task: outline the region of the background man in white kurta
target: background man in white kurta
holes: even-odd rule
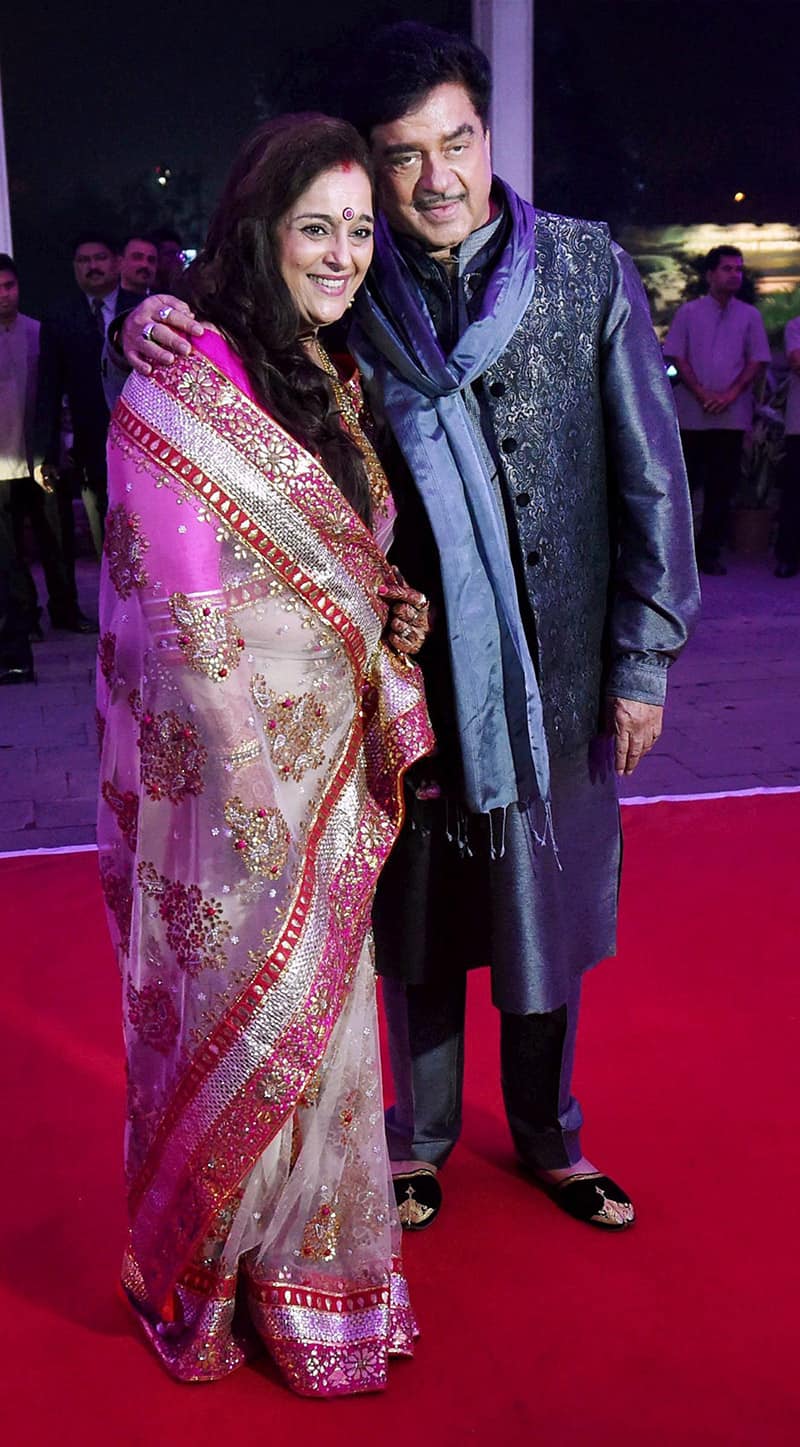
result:
[[[743,302],[737,296],[743,280],[743,254],[729,245],[712,248],[703,264],[709,293],[679,307],[663,346],[666,357],[673,361],[679,376],[675,397],[688,475],[691,489],[703,488],[703,514],[697,542],[697,559],[700,570],[708,574],[724,574],[726,570],[721,560],[730,503],[739,477],[743,433],[752,426],[753,388],[770,359],[770,348],[758,308]]]
[[[34,681],[33,660],[29,636],[30,617],[29,590],[33,585],[16,555],[12,509],[15,487],[30,476],[30,428],[35,392],[39,323],[19,312],[19,286],[17,268],[12,258],[4,253],[0,255],[0,685]]]

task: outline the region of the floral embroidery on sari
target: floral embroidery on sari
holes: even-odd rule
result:
[[[141,782],[149,798],[155,801],[165,798],[175,805],[189,795],[198,796],[203,790],[203,770],[207,762],[208,755],[197,728],[191,721],[170,710],[155,714],[143,707],[139,690],[134,690],[129,696],[129,703],[134,716],[140,725],[139,739]]]
[[[130,881],[124,876],[115,870],[110,856],[102,856],[100,862],[100,874],[101,886],[107,907],[115,919],[119,933],[121,950],[127,954],[129,946],[133,897]]]
[[[147,586],[148,579],[144,564],[144,556],[150,545],[148,539],[142,535],[140,520],[137,514],[130,513],[122,503],[109,508],[105,523],[104,555],[107,561],[109,575],[120,597],[127,599],[135,589],[140,590]]]
[[[308,1219],[304,1228],[301,1247],[301,1255],[306,1260],[317,1262],[330,1261],[335,1258],[337,1243],[342,1224],[341,1219],[331,1204],[324,1201]]]
[[[173,952],[179,968],[192,977],[206,970],[220,970],[226,967],[227,959],[223,946],[231,934],[231,925],[224,919],[222,903],[212,898],[205,899],[196,884],[187,885],[159,874],[151,864],[142,861],[138,868],[138,881],[147,895],[158,901],[158,914],[167,925],[166,943]]]
[[[226,802],[224,813],[226,822],[233,832],[232,845],[249,873],[261,875],[270,879],[278,879],[283,872],[288,858],[290,839],[288,826],[277,808],[260,806],[248,810],[237,795]]]
[[[287,694],[280,696],[268,686],[263,674],[254,674],[251,685],[252,699],[263,715],[267,741],[277,770],[281,778],[300,782],[308,771],[319,767],[324,757],[324,742],[329,730],[328,710],[322,700],[310,693],[298,695]]]
[[[102,782],[101,795],[116,817],[121,834],[132,852],[136,852],[139,803],[138,793],[130,790],[121,793],[109,779]]]
[[[179,630],[177,642],[189,667],[215,680],[222,680],[239,665],[245,642],[239,635],[234,623],[226,611],[207,603],[192,604],[184,593],[175,593],[170,600],[170,612]]]
[[[151,982],[138,991],[130,979],[127,986],[128,1017],[131,1025],[143,1043],[160,1053],[167,1054],[172,1048],[179,1034],[180,1024],[177,1012],[169,991],[162,985]]]
[[[109,688],[113,685],[116,651],[116,635],[110,631],[103,634],[99,640],[98,647],[98,667]]]

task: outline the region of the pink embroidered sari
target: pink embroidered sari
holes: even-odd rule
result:
[[[324,1397],[383,1388],[390,1353],[410,1354],[416,1329],[399,1263],[399,1232],[384,1141],[370,913],[377,876],[401,825],[402,771],[432,746],[418,671],[404,667],[380,642],[386,614],[376,589],[390,578],[383,552],[320,466],[256,405],[238,359],[209,331],[191,356],[152,378],[131,377],[114,415],[109,440],[109,507],[101,595],[98,708],[101,739],[100,866],[111,931],[122,968],[129,1092],[126,1150],[130,1227],[124,1288],[152,1345],[168,1370],[183,1381],[221,1378],[263,1343],[293,1388]]]

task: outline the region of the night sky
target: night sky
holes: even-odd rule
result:
[[[468,31],[469,0],[430,0],[424,4],[353,0],[348,4],[281,4],[236,0],[213,6],[165,0],[152,8],[74,0],[63,6],[26,0],[2,34],[2,73],[15,247],[33,312],[69,281],[67,237],[82,219],[123,218],[138,224],[154,205],[169,220],[169,194],[153,191],[155,165],[169,165],[183,186],[184,214],[207,214],[240,138],[265,114],[309,103],[338,61],[337,42],[385,19],[413,17]],[[796,0],[557,0],[536,0],[536,200],[549,208],[625,222],[800,220],[797,111],[800,91],[800,3]],[[738,188],[748,193],[745,207],[734,207],[731,197]],[[147,29],[144,17],[156,14],[159,23]]]

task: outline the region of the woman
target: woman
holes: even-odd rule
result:
[[[109,441],[109,508],[102,589],[98,693],[102,750],[99,831],[102,884],[123,971],[129,1094],[126,1159],[131,1227],[124,1288],[156,1353],[180,1380],[212,1380],[234,1369],[261,1340],[295,1390],[321,1397],[381,1388],[390,1353],[410,1354],[415,1328],[399,1263],[399,1232],[384,1143],[369,915],[376,879],[401,824],[401,776],[432,744],[418,673],[408,658],[424,637],[424,599],[399,586],[368,524],[389,525],[388,488],[359,422],[357,382],[343,385],[319,343],[318,328],[341,317],[365,274],[372,251],[372,202],[368,155],[355,130],[325,117],[299,116],[269,122],[244,145],[190,280],[192,304],[208,326],[191,355],[151,378],[132,376],[114,415]],[[390,599],[395,605],[387,649],[382,642]]]

